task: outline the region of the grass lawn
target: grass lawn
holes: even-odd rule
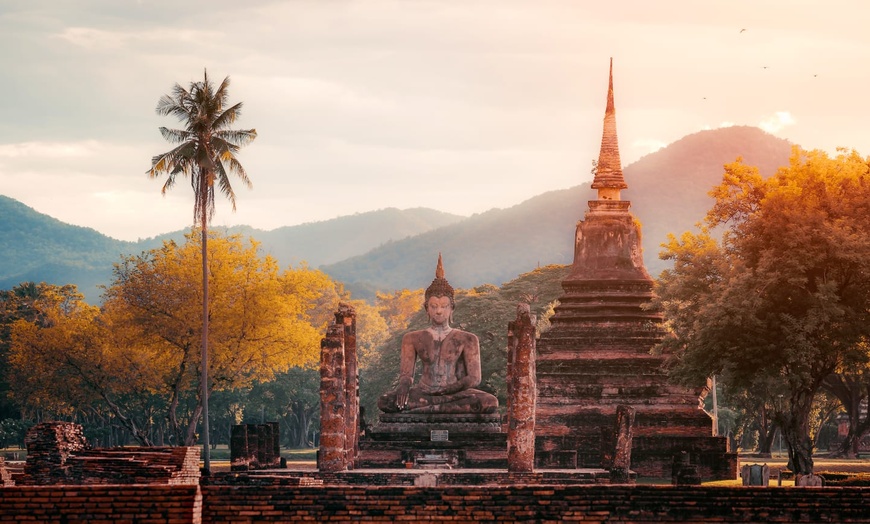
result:
[[[281,448],[281,457],[285,458],[288,463],[293,462],[307,462],[316,460],[316,454],[317,450],[309,448],[305,449],[289,449]],[[230,461],[230,451],[228,446],[221,444],[210,450],[210,459],[213,461]]]
[[[819,454],[814,457],[814,469],[816,473],[829,472],[862,473],[870,473],[870,457],[864,457],[856,459],[835,459],[829,458],[823,454]],[[746,464],[767,464],[770,469],[770,486],[777,486],[776,473],[780,470],[787,470],[787,456],[776,455],[770,458],[762,458],[749,454],[739,455],[738,464],[738,469]],[[287,462],[290,467],[297,467],[308,468],[315,467],[317,450],[312,448],[296,449],[281,449],[281,455]],[[215,470],[229,470],[230,451],[228,445],[219,445],[210,451],[210,459]],[[0,449],[0,455],[12,460],[17,454],[17,460],[22,461],[26,460],[26,449],[10,448]],[[707,486],[742,486],[742,481],[739,477],[735,479],[704,482]],[[670,484],[671,478],[639,478],[637,484],[642,485],[651,485]],[[788,479],[782,479],[782,486],[793,486],[795,481]]]

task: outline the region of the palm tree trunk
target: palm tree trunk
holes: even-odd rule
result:
[[[208,288],[208,263],[207,242],[208,238],[207,223],[207,206],[203,205],[201,210],[202,256],[203,302],[201,373],[201,397],[203,417],[203,451],[204,473],[208,474],[210,470],[209,421],[208,400],[209,395],[208,382],[208,312]]]

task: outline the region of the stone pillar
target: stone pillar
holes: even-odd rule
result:
[[[535,447],[535,415],[537,390],[535,370],[536,352],[536,323],[528,304],[519,304],[517,310],[517,319],[508,324],[508,459],[508,472],[530,472],[534,471]]]
[[[256,447],[257,459],[260,469],[264,469],[269,467],[271,451],[271,428],[265,424],[258,424],[253,426],[256,433]]]
[[[358,361],[356,341],[356,317],[355,310],[348,304],[340,303],[339,308],[335,315],[335,323],[344,327],[344,365],[346,402],[345,423],[346,445],[348,466],[351,470],[355,466],[359,451],[358,443],[359,437],[359,390]]]
[[[256,469],[258,465],[257,452],[257,439],[256,432],[252,431],[252,425],[241,424],[243,425],[233,425],[231,429],[230,454],[231,471],[245,471]]]
[[[281,462],[280,451],[280,426],[278,422],[268,422],[272,429],[272,460],[269,467],[275,468],[280,467]]]
[[[632,432],[635,415],[635,409],[627,405],[619,405],[616,412],[615,443],[615,447],[613,455],[613,462],[610,472],[611,483],[626,483],[630,481],[629,473],[631,464]]]
[[[328,327],[326,336],[321,342],[321,381],[320,388],[321,410],[321,422],[320,443],[318,455],[318,466],[321,472],[333,472],[347,470],[345,420],[346,404],[344,362],[344,325],[333,324]]]

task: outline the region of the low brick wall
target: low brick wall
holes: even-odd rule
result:
[[[174,486],[161,485],[83,486],[55,486],[0,487],[0,522],[42,522],[49,523],[92,522],[205,523],[401,521],[482,522],[574,522],[626,524],[633,523],[719,523],[740,522],[789,523],[793,522],[870,523],[870,488],[808,488],[624,486],[457,486],[445,488],[328,486],[244,486],[234,485]]]
[[[0,522],[38,522],[42,523],[103,522],[139,522],[175,524],[201,523],[202,497],[198,486],[136,485],[86,486],[54,485],[50,486],[14,486],[0,489]]]
[[[849,523],[870,523],[869,488],[746,488],[643,486],[527,486],[515,487],[493,486],[433,488],[332,486],[328,487],[224,486],[203,486],[203,523],[302,522],[396,521],[491,522],[533,521],[537,522],[646,523],[762,522],[769,523],[814,522]]]

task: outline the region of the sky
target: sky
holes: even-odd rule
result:
[[[157,128],[183,126],[154,112],[160,96],[201,79],[205,69],[215,81],[230,76],[230,102],[244,102],[238,129],[256,128],[259,137],[239,154],[254,188],[235,183],[237,211],[220,195],[212,225],[248,225],[265,230],[386,208],[426,207],[466,216],[492,209],[510,207],[536,195],[586,182],[600,145],[610,58],[613,66],[618,135],[623,166],[691,133],[729,125],[753,125],[808,149],[850,148],[869,156],[870,5],[864,0],[612,0],[607,2],[579,0],[191,0],[0,0],[0,193],[65,222],[91,228],[117,239],[135,240],[181,229],[193,224],[193,194],[186,180],[161,197],[162,181],[147,177],[152,156],[170,150]]]

